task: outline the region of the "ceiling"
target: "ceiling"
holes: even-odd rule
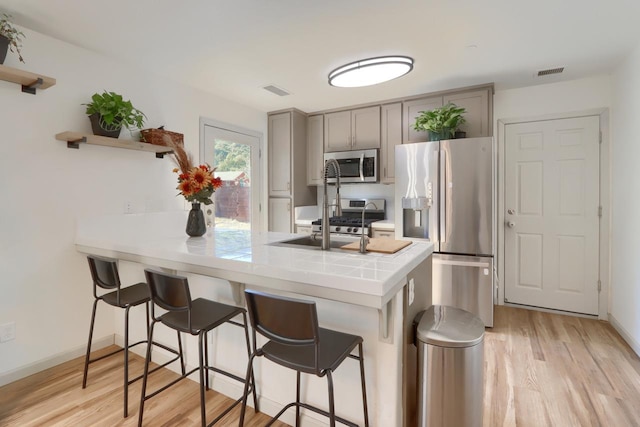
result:
[[[12,14],[19,25],[140,67],[191,86],[264,111],[293,107],[310,112],[442,90],[493,82],[497,89],[519,87],[609,73],[640,40],[640,1],[634,0],[483,0],[190,0],[179,2],[175,0],[0,0],[0,11]],[[332,69],[353,61],[387,54],[412,56],[415,60],[414,71],[403,77],[371,88],[337,88],[327,85],[327,75]],[[536,77],[537,70],[565,66],[562,75]],[[292,94],[282,98],[261,88],[273,84]],[[28,43],[26,39],[24,53],[28,56]]]

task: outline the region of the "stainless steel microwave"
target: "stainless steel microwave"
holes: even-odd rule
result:
[[[336,159],[340,167],[340,183],[374,183],[378,182],[378,161],[379,157],[377,148],[368,150],[349,151],[339,152],[324,153],[324,161],[331,159]],[[327,182],[336,182],[336,175],[333,167],[329,167],[327,173]]]

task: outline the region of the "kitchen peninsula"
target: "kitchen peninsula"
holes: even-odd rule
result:
[[[79,220],[75,245],[79,252],[119,258],[123,285],[141,280],[143,268],[150,267],[166,269],[189,277],[193,298],[200,296],[243,305],[244,287],[316,300],[320,325],[364,336],[365,366],[370,419],[373,426],[402,425],[404,417],[412,412],[411,398],[403,400],[403,394],[414,396],[415,378],[414,369],[415,347],[411,344],[413,316],[431,304],[431,243],[414,243],[394,254],[357,253],[335,249],[324,251],[316,249],[273,246],[272,243],[297,237],[289,234],[218,228],[212,228],[201,238],[190,238],[183,232],[187,212],[111,216]],[[295,389],[295,375],[261,360],[256,375],[262,411],[273,415],[281,404],[290,401],[290,391]],[[355,422],[362,423],[358,368],[347,363],[335,374],[336,412]],[[222,332],[213,335],[213,362],[243,375],[247,358],[237,357],[243,344],[233,335]],[[317,405],[326,406],[325,380],[307,376],[303,381],[303,398]],[[214,376],[213,388],[228,395],[239,396],[240,389]],[[186,338],[187,364],[194,364],[197,356],[195,339]],[[135,334],[144,335],[144,309],[137,319],[131,318]],[[174,345],[175,335],[158,335],[166,344]],[[315,425],[325,424],[314,420],[312,413],[306,417]]]

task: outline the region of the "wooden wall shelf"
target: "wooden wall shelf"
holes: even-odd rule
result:
[[[153,152],[157,158],[163,158],[165,154],[170,154],[173,152],[169,147],[140,142],[138,141],[113,138],[93,135],[70,131],[66,131],[58,134],[55,136],[58,141],[67,141],[67,147],[78,149],[82,143],[120,148],[142,151]]]
[[[44,90],[56,84],[56,80],[53,78],[14,68],[0,64],[0,80],[2,80],[22,85],[22,92],[36,95],[36,89]]]

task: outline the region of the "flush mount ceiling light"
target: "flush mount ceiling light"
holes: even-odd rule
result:
[[[354,62],[340,67],[332,71],[328,77],[330,85],[340,87],[359,87],[373,85],[388,81],[403,76],[412,70],[413,66],[413,59],[405,56],[386,56],[367,59]]]

